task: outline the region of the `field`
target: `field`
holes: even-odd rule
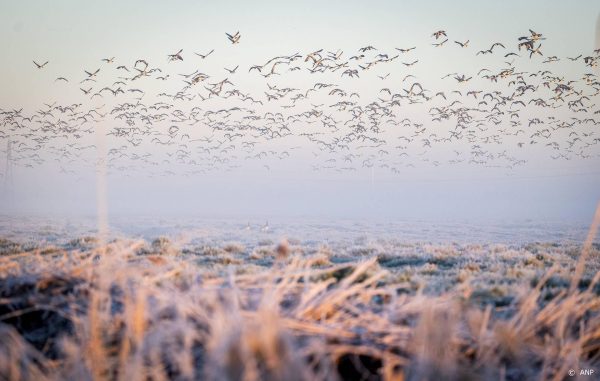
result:
[[[90,235],[67,240],[77,229],[65,229],[60,238],[26,240],[27,232],[15,224],[0,244],[0,380],[333,380],[569,380],[569,370],[600,369],[600,247],[590,234],[587,241],[525,242],[514,244],[462,243],[434,243],[388,238],[375,239],[355,234],[352,239],[321,240],[273,239],[278,233],[245,232],[229,242],[209,231],[196,232],[202,239],[169,234],[152,239],[111,237],[105,244]]]

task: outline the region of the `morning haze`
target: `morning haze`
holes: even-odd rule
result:
[[[415,81],[434,92],[456,90],[456,80],[441,77],[454,72],[476,76],[472,83],[458,88],[466,93],[471,87],[490,92],[495,84],[476,75],[482,67],[505,67],[503,54],[517,50],[517,37],[528,34],[528,29],[544,31],[543,56],[518,58],[518,70],[534,71],[554,67],[565,77],[578,78],[587,71],[580,58],[577,65],[566,59],[595,49],[597,9],[589,2],[529,2],[525,4],[412,3],[378,2],[368,5],[355,2],[303,3],[263,2],[259,4],[182,1],[167,5],[159,2],[137,2],[84,5],[74,1],[5,3],[1,13],[3,58],[0,101],[4,108],[33,111],[55,102],[68,104],[83,101],[81,88],[110,86],[119,74],[114,68],[122,63],[130,67],[140,57],[169,72],[170,80],[144,80],[144,102],[162,92],[173,93],[180,90],[184,74],[199,70],[212,76],[207,82],[228,78],[243,91],[263,95],[268,85],[306,89],[323,78],[360,95],[361,103],[384,95],[382,87],[398,91]],[[473,144],[461,139],[420,149],[420,137],[409,144],[410,161],[392,174],[392,163],[352,163],[356,170],[314,169],[335,158],[335,169],[344,168],[344,148],[336,157],[321,147],[297,138],[265,143],[265,150],[293,152],[283,160],[272,157],[246,161],[241,153],[234,167],[193,174],[172,160],[175,149],[151,143],[152,138],[144,139],[139,154],[149,153],[161,158],[154,166],[109,166],[107,183],[110,214],[167,213],[171,214],[316,216],[399,219],[480,219],[589,220],[600,194],[598,145],[588,148],[589,158],[573,156],[567,160],[551,160],[552,151],[540,149],[539,145],[517,146],[519,138],[505,137],[506,152],[527,163],[521,166],[449,164],[454,151],[469,153]],[[2,139],[2,171],[11,166],[11,177],[3,179],[5,195],[0,206],[5,213],[51,214],[90,214],[96,210],[96,155],[103,155],[90,149],[80,159],[48,159],[42,164],[29,167],[18,161],[6,164],[7,136]],[[300,71],[263,78],[248,68],[275,56],[316,51],[343,51],[346,59],[368,44],[391,56],[400,48],[417,47],[416,51],[404,54],[386,68],[375,67],[354,78],[338,73],[323,77]],[[430,107],[438,105],[439,96],[426,105],[402,105],[397,112],[440,136],[454,125],[431,122]],[[97,145],[99,136],[112,130],[114,121],[104,120],[94,125],[94,132],[74,141],[82,146]],[[388,126],[381,132],[389,158],[400,153],[397,131]],[[87,76],[83,71],[101,68],[99,76],[112,74],[112,80],[90,86],[78,83]],[[86,102],[109,112],[115,98],[107,92]],[[439,49],[432,46],[432,30],[447,29],[450,41]],[[507,48],[492,55],[475,55],[497,41]],[[261,112],[287,112],[278,103],[265,101]],[[524,124],[541,113],[528,106],[520,114]],[[233,45],[225,38],[225,32],[242,31],[241,43]],[[183,61],[169,63],[166,56],[183,48]],[[107,151],[124,143],[113,136],[107,137]],[[568,108],[551,110],[558,117],[571,118]],[[332,96],[314,95],[313,104],[328,102]],[[210,130],[196,125],[197,137],[210,135]],[[559,62],[542,64],[543,59],[555,55],[563,59]],[[51,61],[39,71],[31,61]],[[168,129],[172,121],[157,122],[156,128]],[[38,150],[41,158],[51,151],[46,144]],[[470,40],[467,48],[461,49],[454,41]],[[104,64],[100,58],[115,56],[115,63]],[[237,66],[241,67],[231,76],[223,69]],[[227,105],[226,101],[215,100],[214,109]],[[193,53],[206,53],[215,50],[206,60]],[[187,103],[204,108],[198,98]],[[566,28],[563,20],[578,20]],[[55,79],[62,76],[70,79],[68,84]],[[568,135],[556,136],[566,145]],[[359,154],[356,144],[347,151]],[[411,67],[400,63],[419,60]],[[311,102],[298,100],[298,105],[307,106]],[[495,156],[503,151],[492,145]],[[303,131],[298,123],[295,135]],[[136,93],[127,93],[130,101]],[[415,77],[402,81],[409,74]]]

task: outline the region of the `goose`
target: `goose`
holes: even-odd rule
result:
[[[530,29],[529,28],[529,32],[531,33],[531,40],[536,41],[542,39],[542,35],[541,33],[537,33]]]
[[[438,39],[442,36],[447,37],[446,32],[443,30],[438,30],[432,34],[432,37],[436,37],[434,38]]]
[[[182,53],[183,49],[180,49],[177,53],[168,55],[169,61],[175,61],[180,60],[178,61],[183,61]]]
[[[194,52],[194,54],[202,58],[203,59],[207,58],[210,55],[214,52],[214,49],[212,49],[212,50],[205,54],[202,54]]]
[[[253,71],[251,70],[256,70],[260,73],[263,67],[264,66],[257,65],[253,65],[253,67],[252,65],[248,71],[249,72]]]
[[[413,47],[405,49],[403,48],[394,48],[397,50],[401,52],[402,53],[406,53],[411,51],[415,49],[416,49],[416,47]]]
[[[472,77],[465,78],[467,77],[463,74],[464,75],[458,75],[454,77],[459,83],[465,82],[469,81]]]
[[[83,71],[88,75],[89,78],[94,77],[97,75],[100,70],[101,69],[97,69],[96,71],[92,73],[86,70]]]
[[[439,43],[433,43],[432,45],[436,47],[440,47],[444,45],[448,40],[449,39],[446,39],[441,42]]]
[[[146,68],[150,65],[148,63],[146,60],[142,59],[139,59],[134,63],[134,67],[135,69],[138,65],[140,63],[144,64]]]
[[[49,61],[44,62],[43,64],[39,64],[35,61],[33,61],[33,62],[38,69],[42,69],[43,68],[47,65]]]
[[[534,54],[540,54],[538,55],[543,56],[542,52],[540,50],[542,45],[540,44],[537,48],[533,49],[534,48],[530,49],[530,59],[533,55]]]
[[[236,33],[232,35],[228,33],[225,33],[227,37],[232,44],[237,44],[241,38],[241,35],[238,30]]]

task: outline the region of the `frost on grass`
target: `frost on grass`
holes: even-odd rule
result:
[[[600,257],[597,245],[591,250],[583,276],[571,288],[580,246],[538,243],[519,246],[458,244],[440,245],[363,240],[307,246],[296,240],[281,241],[263,240],[253,245],[235,243],[186,245],[164,238],[147,241],[115,240],[104,246],[89,237],[40,247],[0,239],[0,380],[128,379],[153,380],[481,380],[563,379],[570,368],[598,368],[600,361],[600,288],[598,284]]]

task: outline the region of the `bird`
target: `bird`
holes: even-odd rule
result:
[[[183,59],[182,55],[183,49],[180,49],[179,51],[173,54],[169,54],[168,57],[169,61],[175,61],[180,60],[178,61],[183,61]]]
[[[363,47],[358,50],[363,53],[364,53],[364,52],[372,50],[376,50],[376,48],[374,46],[370,45],[369,46]]]
[[[225,67],[224,69],[230,73],[230,74],[234,74],[239,67],[239,66],[238,64],[235,68],[231,69],[229,69]]]
[[[439,43],[433,43],[432,45],[436,47],[440,47],[444,45],[448,40],[449,39],[446,39],[441,42]]]
[[[47,65],[49,61],[44,62],[43,64],[39,64],[35,61],[33,61],[33,62],[38,69],[42,69],[43,68]]]
[[[530,49],[530,58],[535,54],[543,55],[541,51],[540,50],[542,45],[540,43],[537,48],[533,49],[535,48]]]
[[[94,72],[93,73],[86,70],[83,71],[88,75],[89,79],[90,78],[94,77],[99,73],[100,69],[98,69]]]
[[[202,58],[203,59],[204,59],[211,55],[214,51],[214,49],[211,50],[207,53],[206,54],[202,54],[194,52],[194,54]]]
[[[455,43],[464,48],[468,46],[469,42],[469,40],[468,40],[464,42],[454,41]]]
[[[472,77],[465,78],[467,77],[463,74],[464,75],[458,75],[454,77],[459,83],[465,82],[469,81]]]
[[[236,33],[232,35],[228,33],[225,33],[227,37],[232,44],[238,44],[241,38],[241,35],[239,31],[236,32]]]
[[[447,37],[446,32],[443,30],[438,30],[432,34],[432,37],[435,37],[435,39],[439,39],[442,36]]]
[[[115,57],[110,57],[112,58],[103,58],[101,61],[108,63],[112,63],[113,62]]]
[[[542,39],[542,34],[534,32],[533,30],[529,29],[529,31],[531,34],[531,40],[536,41]]]

